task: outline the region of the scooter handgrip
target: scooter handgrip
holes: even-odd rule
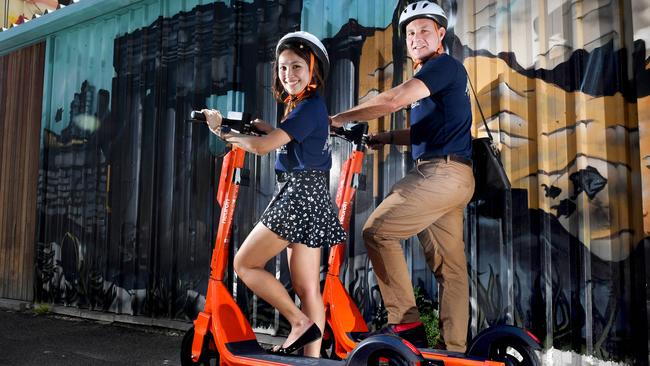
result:
[[[205,122],[206,121],[206,117],[205,116],[201,111],[196,111],[196,110],[191,112],[190,117],[192,120]]]

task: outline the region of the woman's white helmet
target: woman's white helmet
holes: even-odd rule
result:
[[[437,4],[428,0],[424,0],[411,4],[407,5],[400,15],[399,22],[399,27],[403,32],[407,24],[413,20],[421,18],[426,18],[434,20],[440,27],[447,28],[448,19],[442,8]]]
[[[301,43],[308,46],[321,63],[323,70],[323,78],[326,79],[328,74],[330,65],[327,51],[325,47],[319,39],[311,33],[303,31],[298,31],[285,34],[278,42],[276,48],[276,59],[278,58],[280,49],[283,44],[290,42],[294,42]]]

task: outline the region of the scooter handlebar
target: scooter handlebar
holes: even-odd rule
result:
[[[190,114],[190,119],[188,119],[188,122],[197,123],[205,123],[206,119],[205,115],[199,110],[193,110]],[[242,119],[237,119],[222,117],[222,121],[221,126],[229,126],[231,127],[238,124],[242,123],[246,123],[245,118],[247,114],[243,112]],[[250,116],[249,119],[250,122]]]
[[[251,121],[251,113],[238,113],[240,118],[222,118],[221,126],[224,130],[227,129],[232,129],[237,131],[243,134],[250,134],[254,133],[258,135],[265,135],[266,133],[255,128],[255,126]],[[198,123],[205,123],[206,119],[205,115],[201,111],[193,110],[190,114],[190,118],[187,122]]]
[[[205,116],[201,111],[193,110],[190,115],[190,122],[204,122],[206,121],[206,117]]]
[[[360,148],[368,143],[367,139],[368,137],[368,124],[365,122],[359,122],[350,124],[346,127],[331,128],[331,134],[349,141],[357,145],[358,148]]]

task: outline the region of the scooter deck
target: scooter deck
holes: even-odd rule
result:
[[[256,341],[251,340],[249,341],[234,342],[226,344],[229,352],[230,352],[238,358],[269,362],[273,362],[278,364],[291,365],[302,365],[325,366],[340,366],[345,365],[345,361],[340,361],[302,356],[290,356],[271,354],[263,350]]]
[[[447,360],[446,363],[449,364],[476,365],[485,365],[486,363],[490,364],[499,365],[504,365],[500,362],[486,360],[485,358],[480,357],[476,357],[470,356],[464,353],[442,350],[426,348],[420,348],[419,350],[425,359],[436,359],[443,358]]]
[[[481,357],[476,357],[470,356],[464,353],[430,348],[418,348],[423,357],[428,360],[434,361],[439,360],[445,364],[451,364],[456,365],[458,364],[475,366],[484,365],[486,361],[491,364],[502,365],[502,363],[492,362],[494,361],[488,361]],[[347,333],[349,338],[357,343],[361,341],[360,336],[364,333],[356,332]]]

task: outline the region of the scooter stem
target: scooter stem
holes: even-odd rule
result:
[[[362,167],[364,154],[364,150],[354,150],[351,155],[344,164],[341,171],[341,177],[337,191],[336,199],[336,203],[339,208],[339,219],[345,231],[349,233],[350,221],[352,213],[352,204],[357,188],[358,190]],[[345,241],[334,246],[330,249],[330,253],[328,261],[328,274],[336,276],[339,276],[340,271],[345,253]]]
[[[221,207],[219,222],[220,229],[217,234],[212,255],[211,270],[210,278],[216,280],[223,281],[227,268],[230,239],[232,228],[232,221],[241,179],[241,174],[244,167],[245,155],[245,151],[237,146],[233,146],[231,151],[224,158],[223,165],[219,183],[219,190],[217,194],[217,200]]]

